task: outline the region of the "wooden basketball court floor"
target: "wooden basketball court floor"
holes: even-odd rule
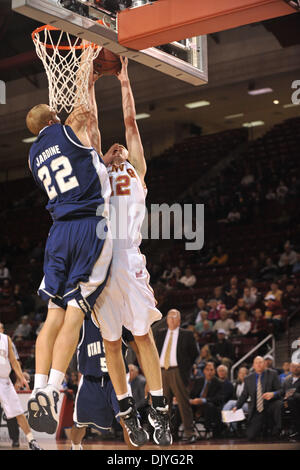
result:
[[[156,451],[191,451],[193,452],[207,450],[213,450],[217,451],[226,450],[244,450],[248,451],[255,450],[300,450],[300,443],[292,443],[279,441],[277,442],[258,442],[252,443],[244,439],[224,439],[216,440],[211,439],[198,441],[194,444],[188,445],[183,442],[174,442],[172,446],[168,447],[161,447],[151,444],[143,446],[142,450],[155,452]],[[83,446],[84,450],[103,450],[108,452],[121,451],[128,451],[128,448],[125,443],[118,441],[84,441]],[[45,450],[70,450],[70,440],[39,439],[38,441],[40,446]],[[16,449],[12,449],[11,442],[0,442],[0,450],[9,450],[14,452],[27,450],[27,445],[23,442],[20,443],[20,447]]]

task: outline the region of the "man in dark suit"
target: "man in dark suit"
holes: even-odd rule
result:
[[[213,437],[219,437],[221,433],[222,422],[221,421],[221,409],[223,401],[223,387],[221,382],[215,375],[215,367],[214,363],[208,361],[203,370],[204,376],[195,381],[190,394],[190,403],[194,408],[195,416],[199,417],[203,415],[206,429],[213,432]]]
[[[281,427],[281,407],[280,392],[281,386],[279,377],[276,371],[267,368],[264,359],[260,356],[256,356],[253,362],[253,366],[254,372],[245,377],[245,382],[244,389],[237,401],[236,407],[232,410],[234,411],[242,406],[250,396],[249,408],[248,411],[247,436],[249,440],[253,440],[259,437],[261,432],[268,423],[272,432],[272,436],[276,438],[280,435]]]
[[[193,415],[191,407],[189,403],[189,390],[188,392],[189,379],[193,363],[198,355],[198,351],[194,337],[191,331],[180,328],[181,318],[180,312],[175,309],[170,309],[167,315],[167,323],[168,329],[160,330],[154,334],[155,341],[160,358],[160,363],[162,372],[163,390],[164,394],[167,398],[170,411],[172,408],[173,397],[176,397],[179,411],[184,428],[185,439],[192,444],[196,439],[193,427]]]
[[[300,442],[300,364],[294,363],[293,362],[290,364],[290,368],[292,375],[286,378],[282,385],[282,389],[280,395],[283,400],[283,410],[286,411],[286,410],[290,411],[290,417],[293,428],[292,434],[289,439],[294,442]]]

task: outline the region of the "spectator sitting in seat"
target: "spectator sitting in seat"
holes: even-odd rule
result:
[[[214,323],[216,321],[220,318],[220,310],[223,308],[225,308],[225,305],[221,303],[221,302],[214,299],[212,299],[207,304],[210,308],[208,312],[208,320],[210,320]]]
[[[221,246],[219,245],[217,248],[217,253],[214,255],[212,257],[208,263],[208,265],[217,265],[221,266],[225,265],[228,261],[228,254],[224,252]]]
[[[278,266],[275,265],[271,257],[268,257],[266,260],[264,267],[260,270],[259,275],[260,279],[263,280],[268,281],[273,279],[278,275],[279,271]]]
[[[196,276],[193,274],[191,269],[190,268],[186,268],[185,273],[185,275],[179,278],[178,282],[187,288],[191,288],[196,284],[197,280]]]
[[[300,364],[292,362],[290,365],[291,373],[285,380],[282,385],[280,395],[283,401],[283,411],[290,411],[289,415],[292,422],[293,427],[289,440],[293,442],[300,442]]]
[[[203,331],[203,325],[204,321],[207,321],[208,316],[208,312],[205,310],[201,310],[203,311],[199,312],[200,316],[200,320],[195,324],[195,330],[200,333]],[[208,319],[209,323],[211,329],[213,326],[213,322],[209,320]]]
[[[237,379],[233,384],[234,391],[233,392],[233,398],[229,400],[224,404],[223,409],[225,411],[232,410],[236,405],[238,399],[241,395],[244,389],[244,380],[246,376],[247,376],[249,372],[247,368],[243,366],[239,368],[238,372]],[[245,414],[249,413],[248,412],[248,403],[247,401],[243,404],[242,408]],[[237,429],[237,423],[233,422],[231,427],[236,431]]]
[[[276,372],[278,375],[278,370],[274,368],[274,359],[272,355],[271,354],[267,354],[264,358],[265,364],[265,369],[269,369]]]
[[[215,366],[213,362],[207,362],[203,370],[204,376],[195,380],[190,395],[190,403],[193,407],[194,415],[198,420],[202,416],[204,419],[205,427],[208,431],[212,431],[214,438],[220,437],[222,424],[221,419],[222,393],[222,385],[218,378],[215,375]]]
[[[269,323],[273,325],[274,335],[277,340],[280,335],[284,330],[282,305],[281,305],[280,301],[276,300],[273,295],[268,295],[270,296],[265,297],[265,301],[264,301],[266,309],[264,313],[264,317],[267,321]]]
[[[213,326],[213,331],[217,331],[221,329],[225,330],[227,338],[229,335],[230,337],[230,335],[232,331],[235,327],[235,325],[234,321],[230,318],[228,318],[228,313],[225,307],[220,310],[220,317],[215,323]]]
[[[279,375],[281,383],[283,383],[287,377],[289,377],[292,373],[290,369],[290,363],[286,361],[286,362],[283,363],[282,368],[283,372]]]
[[[248,287],[250,290],[250,294],[253,295],[257,296],[258,294],[258,290],[256,286],[255,288],[254,281],[252,278],[249,277],[245,279],[245,287]]]
[[[249,335],[253,337],[257,337],[259,341],[259,342],[268,335],[268,324],[265,318],[263,318],[263,314],[261,309],[257,307],[254,311],[254,315],[253,319],[251,323],[251,327]]]
[[[31,339],[32,327],[29,322],[29,317],[25,315],[21,318],[21,322],[17,327],[15,331],[14,331],[12,339],[15,341],[18,341],[27,340]]]
[[[282,296],[282,303],[283,307],[287,310],[288,314],[289,315],[290,315],[299,307],[300,301],[300,289],[299,287],[295,287],[294,282],[290,281],[287,284]]]
[[[201,332],[199,333],[198,334],[200,338],[204,339],[209,342],[213,341],[215,335],[211,326],[211,322],[208,320],[204,320],[203,323],[203,327]]]
[[[225,299],[225,297],[223,293],[223,289],[222,286],[217,286],[219,287],[215,287],[213,293],[213,298],[210,300],[215,300],[219,303],[224,303]]]
[[[243,298],[239,298],[237,301],[236,305],[228,312],[232,315],[233,319],[238,319],[240,311],[247,311],[245,302]]]
[[[208,344],[204,344],[206,345],[203,345],[200,351],[200,353],[195,362],[196,365],[200,370],[202,372],[207,362],[213,362],[215,365],[217,361],[211,354],[210,346]],[[200,374],[203,375],[203,374],[204,373]]]
[[[166,283],[170,280],[174,278],[178,281],[179,277],[180,270],[175,269],[177,268],[172,268],[172,267],[171,263],[168,263],[166,269],[164,270],[160,279],[162,282]]]
[[[245,307],[246,307],[248,311],[250,310],[254,307],[257,302],[257,295],[250,291],[252,290],[248,287],[245,287],[244,289],[244,293],[243,298],[245,303]]]
[[[248,319],[248,316],[246,311],[240,311],[239,314],[239,319],[236,323],[235,326],[237,330],[237,334],[240,336],[247,336],[249,332],[250,334],[251,328],[251,323]]]
[[[229,379],[228,378],[228,367],[222,364],[217,367],[217,376],[221,382],[222,384],[223,405],[234,397],[234,389],[233,385]]]
[[[286,261],[289,265],[293,265],[296,263],[297,259],[297,255],[296,251],[292,250],[291,246],[289,241],[287,241],[284,246],[284,251],[281,255],[278,263],[279,267],[283,267],[286,263]]]
[[[194,324],[197,324],[200,320],[201,322],[201,313],[203,310],[207,310],[206,307],[206,303],[204,299],[202,298],[198,298],[197,301],[194,315],[195,321],[194,319]]]
[[[270,290],[267,293],[265,297],[274,296],[277,301],[281,302],[282,297],[283,293],[283,291],[279,289],[278,284],[279,283],[273,282],[272,282],[270,286]]]
[[[230,368],[235,358],[234,348],[231,342],[226,339],[226,334],[225,330],[221,329],[217,333],[217,341],[211,346],[211,350],[212,354],[217,360],[217,364],[223,364]]]
[[[234,287],[231,287],[229,291],[225,292],[225,297],[226,295],[225,301],[225,305],[228,310],[231,310],[237,303],[238,299],[238,295],[239,293],[237,288],[233,286]]]

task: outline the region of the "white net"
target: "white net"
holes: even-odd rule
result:
[[[101,47],[91,43],[83,43],[81,38],[72,36],[68,33],[47,25],[34,31],[32,35],[38,57],[42,60],[48,78],[49,96],[49,106],[59,114],[63,109],[68,113],[71,113],[75,106],[85,106],[88,110],[89,104],[89,100],[88,85],[91,63],[99,54]]]

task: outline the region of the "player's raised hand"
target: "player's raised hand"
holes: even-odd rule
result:
[[[120,56],[120,60],[122,65],[121,71],[117,74],[118,79],[121,81],[128,80],[128,59],[129,58]]]

